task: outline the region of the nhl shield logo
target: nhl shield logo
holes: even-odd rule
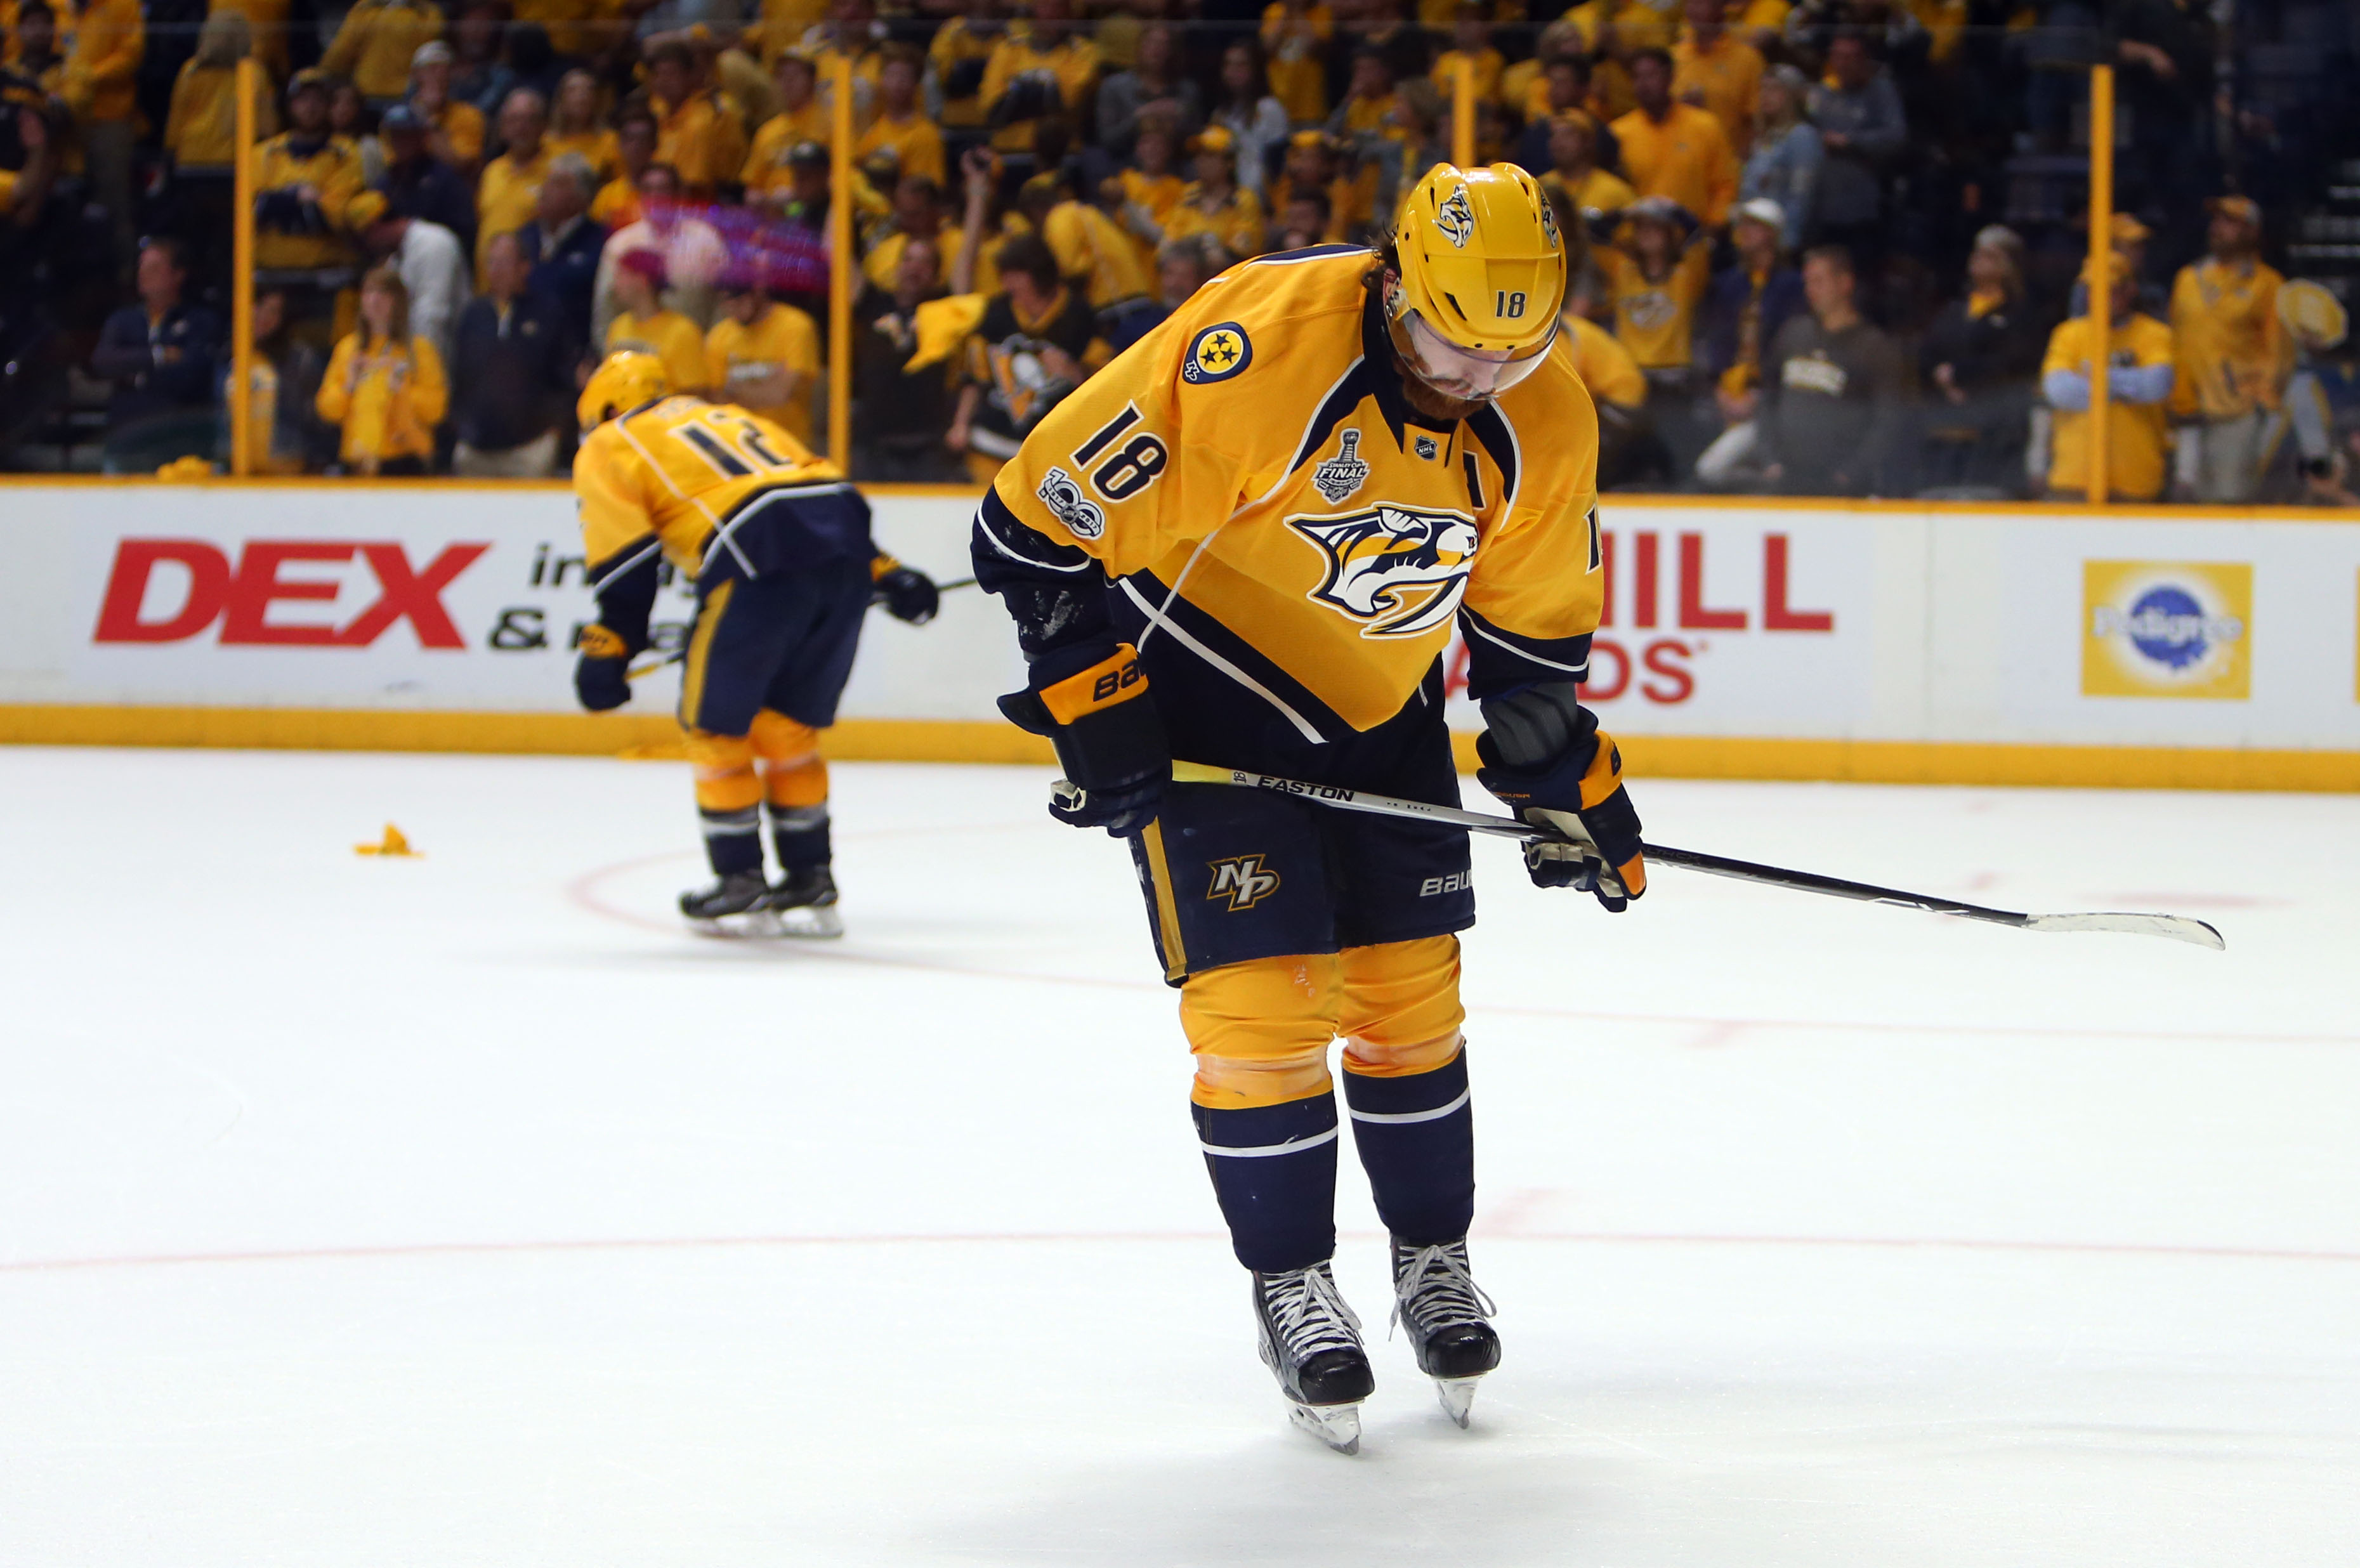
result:
[[[1475,223],[1468,187],[1462,181],[1437,208],[1435,223],[1457,249],[1464,249],[1471,239]]]
[[[1341,434],[1339,453],[1319,464],[1313,474],[1313,485],[1330,506],[1338,505],[1358,490],[1365,482],[1370,473],[1370,465],[1357,455],[1362,434],[1358,429],[1348,429]]]
[[[1324,581],[1306,596],[1357,622],[1364,637],[1414,637],[1447,624],[1459,606],[1478,549],[1479,536],[1473,519],[1462,514],[1381,506],[1339,517],[1292,517],[1287,524],[1320,550],[1326,563]]]

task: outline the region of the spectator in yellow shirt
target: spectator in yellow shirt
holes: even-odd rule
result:
[[[1111,183],[1116,189],[1111,198],[1122,227],[1130,233],[1144,258],[1152,261],[1167,236],[1166,228],[1182,200],[1187,183],[1174,169],[1177,146],[1175,131],[1162,118],[1150,118],[1139,129],[1133,144],[1135,167],[1120,169]]]
[[[648,51],[650,103],[657,117],[659,135],[655,158],[677,169],[692,200],[709,201],[719,185],[737,179],[747,159],[746,139],[736,105],[720,93],[703,84],[702,62],[694,49],[683,42],[666,42]]]
[[[1258,255],[1265,248],[1265,212],[1256,193],[1238,185],[1236,137],[1225,125],[1210,125],[1190,140],[1195,180],[1183,189],[1179,201],[1164,223],[1166,243],[1200,234],[1215,237],[1231,257],[1245,258]]]
[[[2154,500],[2165,485],[2166,404],[2173,388],[2175,346],[2170,328],[2135,310],[2138,283],[2120,253],[2109,252],[2102,260],[2112,320],[2103,343],[2109,368],[2107,492],[2115,499]],[[2065,320],[2052,333],[2042,368],[2042,390],[2054,412],[2049,486],[2061,499],[2085,499],[2090,480],[2089,411],[2092,400],[2092,365],[2101,339],[2091,315]],[[2084,269],[2093,300],[2102,291],[2100,283]]]
[[[1097,77],[1099,60],[1095,44],[1072,32],[1070,0],[1031,0],[1031,23],[1022,31],[1012,27],[996,43],[986,67],[980,95],[995,130],[992,145],[1000,151],[1024,151],[1032,148],[1034,123],[1045,114],[1077,114]]]
[[[821,365],[817,328],[809,315],[794,307],[771,300],[759,272],[747,267],[726,273],[722,285],[722,316],[706,336],[706,382],[716,398],[737,404],[779,423],[808,448],[814,444],[814,403]]]
[[[1289,141],[1284,169],[1273,186],[1271,206],[1284,226],[1287,222],[1290,203],[1316,193],[1327,209],[1321,243],[1345,243],[1374,223],[1375,171],[1372,165],[1365,167],[1356,178],[1341,175],[1336,142],[1326,132],[1315,129],[1297,132]]]
[[[922,59],[910,45],[887,45],[879,76],[877,113],[856,144],[856,158],[863,159],[879,149],[890,147],[899,154],[901,173],[924,176],[941,186],[947,174],[943,137],[938,127],[925,116],[918,98]]]
[[[344,212],[364,186],[359,154],[351,144],[328,133],[328,80],[318,71],[297,71],[286,93],[289,130],[265,142],[256,154],[256,264],[263,269],[326,269],[350,265],[355,256],[343,227]]]
[[[2282,276],[2258,259],[2261,213],[2251,198],[2232,195],[2209,201],[2208,256],[2180,269],[2170,295],[2169,315],[2178,354],[2178,406],[2197,421],[2182,432],[2180,479],[2202,501],[2234,505],[2252,499],[2262,467],[2265,415],[2280,408],[2283,385],[2291,369],[2291,355],[2275,308]]]
[[[1326,54],[1335,28],[1330,6],[1309,0],[1272,0],[1263,12],[1260,38],[1267,60],[1268,87],[1297,127],[1323,123],[1328,113]]]
[[[368,476],[424,475],[434,451],[434,431],[447,410],[448,388],[441,356],[432,343],[409,332],[408,295],[397,268],[388,265],[372,271],[363,279],[359,299],[359,326],[339,343],[315,398],[316,412],[327,423],[342,426],[340,454],[348,470]]]
[[[641,177],[653,162],[659,135],[654,112],[643,103],[628,103],[618,112],[615,130],[617,169],[593,199],[588,213],[593,222],[612,232],[640,221],[645,216],[639,192]]]
[[[985,126],[989,107],[980,93],[989,61],[1006,31],[1000,0],[971,0],[937,29],[926,53],[930,93],[940,95],[940,122],[944,126],[969,132]]]
[[[947,282],[950,265],[959,251],[962,226],[947,214],[939,186],[923,175],[904,175],[894,188],[890,218],[881,234],[862,259],[862,270],[868,280],[882,292],[892,292],[898,285],[901,258],[911,243],[927,242],[937,261],[937,273],[929,287],[939,287]]]
[[[1341,145],[1366,158],[1374,141],[1404,139],[1396,118],[1397,83],[1390,58],[1382,47],[1364,42],[1354,51],[1347,95],[1329,117],[1326,129]]]
[[[1627,207],[1620,242],[1593,253],[1613,306],[1617,335],[1644,371],[1686,372],[1692,364],[1695,315],[1710,282],[1710,240],[1688,212],[1664,198],[1652,196]],[[1687,376],[1649,377],[1679,383],[1683,397],[1688,394]]]
[[[1600,218],[1623,211],[1639,199],[1628,182],[1596,166],[1597,123],[1589,114],[1576,108],[1555,114],[1547,124],[1550,167],[1540,180],[1545,192],[1561,192],[1588,226]]]
[[[452,96],[450,86],[454,57],[449,44],[435,40],[420,46],[414,56],[410,79],[409,107],[429,129],[429,147],[434,156],[466,176],[473,177],[480,163],[486,136],[486,120],[480,109]]]
[[[1471,68],[1473,94],[1479,102],[1500,103],[1505,62],[1502,55],[1492,44],[1492,32],[1486,7],[1475,0],[1459,0],[1453,23],[1453,47],[1437,57],[1428,73],[1446,107],[1453,102],[1459,63],[1463,60]],[[1403,185],[1411,183],[1405,175]]]
[[[631,349],[653,354],[663,361],[674,392],[702,393],[708,387],[710,372],[705,335],[688,317],[662,306],[658,295],[669,283],[663,255],[654,250],[632,250],[620,257],[611,278],[611,289],[620,308],[608,324],[603,346],[607,354]]]
[[[94,193],[110,214],[119,256],[132,256],[137,228],[132,183],[132,161],[138,127],[135,81],[145,49],[145,24],[138,0],[83,0],[75,17],[71,45],[66,57],[60,93],[78,122],[84,160]]]
[[[1668,51],[1654,48],[1636,50],[1630,60],[1631,81],[1638,106],[1612,123],[1628,180],[1642,197],[1666,197],[1716,229],[1723,223],[1738,186],[1738,167],[1720,122],[1710,112],[1676,101],[1671,94],[1673,66]]]
[[[227,175],[235,157],[235,95],[234,87],[236,62],[252,53],[251,24],[244,14],[222,9],[206,17],[193,55],[180,69],[174,87],[163,142],[178,171]],[[257,88],[255,112],[257,136],[266,140],[277,132],[277,109],[267,91]]]
[[[420,46],[442,37],[444,17],[438,6],[411,0],[358,0],[348,12],[320,63],[328,74],[349,76],[376,108],[381,109],[404,97]]]
[[[509,93],[499,112],[499,129],[508,150],[486,167],[477,190],[476,286],[478,292],[487,288],[485,260],[491,239],[520,230],[534,220],[541,189],[553,156],[544,140],[545,106],[540,93],[519,87]]]
[[[1751,44],[1731,35],[1724,19],[1723,0],[1684,0],[1688,34],[1673,47],[1674,93],[1681,101],[1707,110],[1720,122],[1734,157],[1742,161],[1752,147],[1759,85],[1765,71],[1764,58]]]
[[[774,65],[779,111],[757,128],[739,179],[750,198],[759,191],[767,192],[785,180],[788,152],[806,141],[826,144],[833,138],[830,113],[817,95],[815,72],[808,57],[797,52],[781,54]]]
[[[560,80],[544,143],[552,156],[573,153],[584,158],[600,184],[615,178],[621,162],[617,133],[600,124],[599,92],[596,78],[586,70],[568,71]]]

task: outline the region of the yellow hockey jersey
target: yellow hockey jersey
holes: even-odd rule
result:
[[[777,423],[739,406],[674,395],[643,406],[603,423],[584,441],[574,461],[574,480],[591,578],[595,583],[658,550],[680,570],[697,575],[708,565],[715,543],[751,500],[781,488],[822,485],[847,491],[838,466],[816,456]]]
[[[1580,678],[1601,606],[1601,546],[1595,517],[1597,416],[1562,344],[1525,380],[1465,421],[1430,421],[1407,404],[1381,313],[1361,284],[1373,255],[1362,246],[1325,246],[1240,264],[1204,287],[1169,320],[1043,418],[983,501],[975,547],[979,576],[1081,583],[1104,571],[1111,615],[1140,645],[1166,637],[1228,679],[1243,713],[1262,713],[1311,743],[1338,741],[1388,721],[1416,696],[1459,623],[1468,634],[1477,696],[1523,682]]]

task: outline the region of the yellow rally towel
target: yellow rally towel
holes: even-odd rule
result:
[[[382,842],[375,844],[361,844],[354,846],[356,855],[392,857],[420,857],[420,853],[412,849],[406,838],[396,826],[388,822],[385,828]]]
[[[918,348],[903,368],[906,374],[945,360],[954,354],[979,325],[987,305],[987,298],[979,293],[948,297],[918,304],[913,317]]]

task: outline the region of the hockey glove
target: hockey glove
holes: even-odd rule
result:
[[[628,678],[629,648],[623,637],[605,626],[593,623],[581,633],[574,681],[578,700],[586,711],[602,712],[619,707],[630,701],[631,690]]]
[[[1003,713],[1021,727],[1051,739],[1065,775],[1049,809],[1058,820],[1078,827],[1104,827],[1111,836],[1125,837],[1141,833],[1154,818],[1172,769],[1169,745],[1133,647],[1095,641],[1045,655],[1032,666],[1029,689],[999,699]]]
[[[1528,842],[1525,854],[1528,871],[1536,887],[1570,887],[1592,892],[1606,909],[1619,913],[1645,891],[1646,880],[1640,822],[1622,781],[1619,750],[1590,712],[1579,704],[1572,682],[1552,682],[1482,702],[1487,729],[1478,741],[1480,783],[1528,821],[1555,829],[1563,840]]]
[[[875,602],[883,604],[891,616],[912,626],[923,626],[936,616],[940,605],[940,593],[932,579],[886,555],[879,555],[872,564],[872,595]]]

